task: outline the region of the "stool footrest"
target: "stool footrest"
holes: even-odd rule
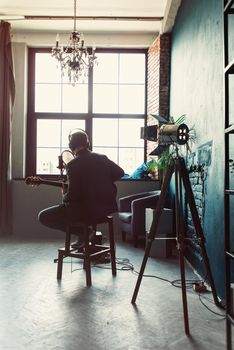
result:
[[[78,252],[77,249],[72,248],[67,252],[66,253],[66,248],[60,248],[58,251],[62,253],[64,258],[67,257],[84,258],[85,258],[85,251],[83,252]],[[93,248],[98,248],[98,250],[94,252],[90,252],[89,255],[91,257],[100,255],[111,251],[109,246],[105,246],[95,245],[96,246],[91,246],[90,249],[93,250]]]
[[[107,253],[110,253],[110,259],[111,263],[112,275],[115,276],[116,274],[115,248],[113,225],[113,217],[109,216],[96,224],[95,222],[95,230],[98,223],[99,224],[107,224],[109,229],[109,245],[105,245],[95,244],[88,242],[88,227],[93,224],[79,223],[81,222],[76,223],[68,224],[66,230],[65,243],[65,247],[58,249],[58,254],[57,279],[61,280],[62,276],[63,259],[67,257],[72,257],[82,259],[84,260],[83,266],[86,272],[86,286],[92,286],[91,277],[91,261],[93,257],[100,256]],[[85,246],[83,251],[81,252],[71,246],[71,233],[73,227],[83,227],[85,235]]]

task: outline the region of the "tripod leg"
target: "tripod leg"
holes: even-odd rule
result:
[[[185,278],[185,271],[184,260],[183,247],[180,251],[179,249],[180,270],[181,274],[182,292],[183,311],[184,317],[184,325],[185,333],[190,335],[189,326],[188,310],[187,301],[186,287]]]
[[[184,325],[185,333],[189,335],[189,328],[188,307],[187,303],[186,282],[185,274],[184,253],[184,239],[185,229],[183,213],[182,188],[182,183],[181,178],[179,172],[178,159],[176,159],[175,176],[175,207],[176,225],[176,229],[177,245],[179,252],[180,271],[181,275],[182,291],[183,314],[184,316]]]
[[[132,298],[131,303],[135,304],[135,303],[140,286],[143,275],[153,241],[155,237],[157,230],[159,222],[159,221],[166,198],[171,179],[174,169],[174,160],[171,160],[169,167],[167,171],[160,195],[154,215],[152,224],[150,230],[143,260],[135,288]]]
[[[223,308],[223,307],[219,301],[217,295],[214,281],[213,279],[211,270],[208,257],[205,246],[205,239],[204,235],[197,210],[196,205],[191,186],[187,170],[185,164],[184,159],[180,157],[180,167],[181,175],[182,177],[185,190],[187,201],[190,208],[191,213],[197,237],[200,244],[201,251],[204,262],[206,267],[207,273],[213,296],[214,301],[217,306]]]

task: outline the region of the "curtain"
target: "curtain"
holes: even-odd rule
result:
[[[10,161],[11,134],[12,112],[15,94],[15,85],[13,69],[13,65],[12,50],[10,32],[10,24],[1,20],[0,25],[0,235],[12,234],[12,205],[11,184]]]

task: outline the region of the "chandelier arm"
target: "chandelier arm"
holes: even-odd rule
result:
[[[77,6],[76,1],[78,0],[74,0],[74,32],[76,32],[76,12]]]
[[[87,63],[82,57],[81,60],[82,62],[88,69],[90,65],[88,61]]]

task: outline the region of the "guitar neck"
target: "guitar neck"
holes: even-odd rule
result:
[[[65,183],[61,181],[59,181],[45,180],[41,179],[40,182],[42,184],[49,185],[57,187],[62,187]]]
[[[27,185],[38,186],[42,184],[58,187],[66,186],[67,184],[64,180],[56,181],[43,179],[37,176],[30,176],[25,179],[25,182]]]

